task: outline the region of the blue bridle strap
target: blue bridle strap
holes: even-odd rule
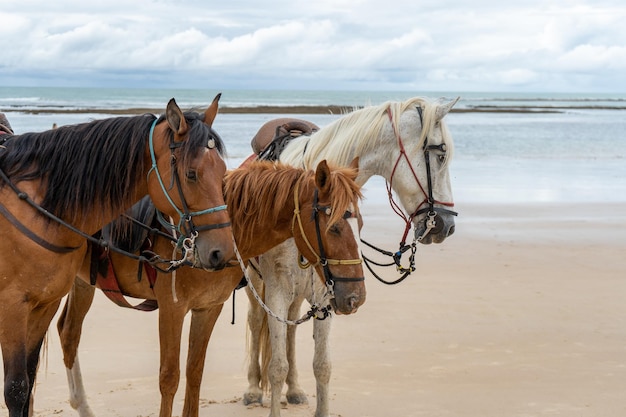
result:
[[[146,177],[149,178],[151,171],[155,172],[161,188],[170,204],[175,210],[179,216],[180,220],[178,224],[175,227],[177,232],[182,236],[185,234],[180,230],[183,222],[191,220],[193,217],[202,215],[209,214],[227,209],[227,205],[223,205],[198,211],[185,213],[178,208],[170,196],[159,172],[156,159],[153,142],[153,135],[155,127],[159,119],[157,117],[154,121],[151,126],[149,134],[149,148],[151,157],[152,165]],[[166,227],[174,227],[174,225],[166,221],[158,209],[157,210],[159,221]],[[184,199],[184,196],[181,191],[180,199]]]

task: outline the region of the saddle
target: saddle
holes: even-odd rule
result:
[[[152,227],[155,222],[156,216],[156,209],[149,196],[147,195],[129,209],[125,214],[136,221],[132,223],[126,233],[119,233],[114,230],[120,227],[120,222],[129,221],[128,219],[117,220],[104,226],[102,230],[102,237],[112,245],[128,252],[136,252],[142,247],[149,234],[150,230],[142,225],[146,225]]]
[[[320,128],[313,123],[305,120],[293,118],[278,118],[266,122],[258,131],[252,139],[251,146],[258,159],[272,160],[273,161],[278,160],[281,153],[289,142],[295,138],[304,135],[310,135]]]
[[[14,134],[14,133],[10,124],[4,113],[0,113],[0,134]]]
[[[111,245],[128,252],[133,253],[140,251],[152,250],[152,241],[150,237],[150,230],[142,225],[146,225],[151,228],[158,227],[158,223],[156,215],[156,209],[149,196],[146,196],[125,213],[137,222],[132,223],[126,233],[116,233],[114,230],[121,220],[117,220],[108,224],[99,232],[100,236]],[[147,300],[137,305],[133,306],[126,300],[122,291],[119,286],[112,264],[110,251],[100,246],[92,245],[90,272],[90,280],[92,285],[97,284],[107,297],[119,306],[132,308],[144,311],[151,311],[159,307],[155,300]],[[150,265],[140,261],[137,273],[139,282],[142,276],[144,268],[151,288],[155,285],[157,275],[155,269]]]
[[[275,161],[279,159],[280,155],[288,143],[293,139],[303,135],[310,135],[320,129],[317,125],[311,122],[301,119],[291,118],[277,118],[267,122],[260,128],[251,141],[251,146],[254,153],[240,165],[244,166],[249,162],[256,159]],[[244,274],[235,290],[246,287],[247,281]]]

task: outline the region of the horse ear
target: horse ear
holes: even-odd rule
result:
[[[177,104],[173,97],[168,103],[166,109],[166,118],[170,128],[175,132],[177,136],[182,136],[186,134],[188,129],[188,126],[183,113]]]
[[[218,104],[221,97],[221,93],[220,93],[216,95],[211,104],[207,109],[205,113],[204,123],[208,125],[208,126],[212,126],[212,124],[218,112]]]
[[[437,106],[436,115],[436,120],[441,120],[445,115],[449,113],[449,112],[455,104],[459,101],[460,97],[457,97],[457,98],[447,103],[443,104]]]
[[[330,186],[330,170],[326,160],[322,160],[318,165],[316,169],[315,176],[315,182],[317,187],[321,193],[328,193]]]

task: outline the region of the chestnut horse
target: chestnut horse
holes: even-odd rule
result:
[[[308,259],[318,259],[321,253],[325,253],[327,257],[346,261],[346,265],[338,265],[328,258],[334,276],[339,277],[334,286],[335,306],[338,310],[349,310],[348,304],[356,297],[364,298],[363,272],[360,257],[357,226],[359,189],[353,181],[357,174],[355,169],[346,168],[330,170],[325,161],[319,163],[315,172],[263,161],[251,163],[228,173],[225,179],[225,193],[235,238],[238,243],[241,257],[245,260],[258,255],[289,238],[293,238],[300,253]],[[225,302],[241,280],[242,272],[239,267],[213,272],[184,267],[176,271],[176,275],[159,273],[153,289],[147,279],[137,282],[137,261],[112,254],[112,263],[123,293],[132,297],[158,301],[159,312],[161,417],[171,416],[174,398],[180,378],[180,351],[183,322],[187,313],[191,311],[190,341],[187,359],[185,398],[182,417],[198,417],[200,388],[207,346],[216,321]],[[89,285],[89,262],[86,258],[80,276],[76,281],[58,323],[70,390],[70,404],[84,417],[93,415],[87,402],[77,355],[83,320],[91,304],[95,289]],[[156,238],[154,250],[165,257],[172,250],[168,240]],[[323,276],[322,265],[316,264],[318,275]]]
[[[356,180],[362,186],[373,174],[385,177],[388,187],[388,196],[393,209],[406,223],[399,252],[409,249],[414,253],[417,243],[441,243],[454,232],[453,201],[448,167],[454,144],[443,119],[458,100],[446,101],[415,97],[401,102],[388,102],[354,111],[319,129],[305,121],[290,122],[297,130],[312,131],[310,135],[303,135],[285,143],[274,143],[274,149],[283,148],[279,161],[297,166],[310,167],[322,159],[343,167],[355,158],[359,157],[359,174]],[[267,317],[266,311],[248,291],[250,302],[248,321],[250,332],[248,378],[249,386],[244,395],[244,404],[261,403],[265,389],[269,384],[271,389],[270,417],[280,417],[282,388],[287,382],[287,402],[295,404],[308,402],[306,394],[299,385],[295,356],[295,326]],[[268,309],[289,321],[298,316],[302,301],[313,302],[320,289],[306,284],[311,281],[306,271],[302,271],[293,260],[295,251],[290,240],[261,255],[258,269],[247,268],[255,288],[264,288]],[[331,318],[326,320],[315,320],[313,326],[315,348],[313,364],[317,392],[315,417],[329,417],[329,385],[331,370],[329,343]],[[270,121],[259,131],[279,132],[284,125],[279,121]],[[412,226],[415,238],[407,243],[405,239]],[[409,264],[404,270],[411,271],[414,264]],[[395,201],[392,192],[396,194],[399,202]]]
[[[212,223],[229,223],[222,192],[222,180],[226,167],[220,154],[209,146],[214,140],[211,125],[218,111],[219,95],[204,113],[183,113],[172,98],[168,104],[164,115],[158,118],[152,115],[109,118],[42,132],[0,136],[0,278],[0,340],[4,365],[4,396],[10,417],[27,417],[32,411],[32,392],[44,336],[63,296],[68,293],[83,261],[92,235],[148,193],[163,215],[172,218],[185,243],[185,258],[169,262],[172,269],[185,262],[209,269],[221,269],[234,255],[231,228],[211,228]],[[163,185],[176,184],[172,191]]]

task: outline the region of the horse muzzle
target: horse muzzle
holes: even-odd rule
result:
[[[455,232],[455,226],[454,215],[450,213],[445,213],[437,212],[434,218],[434,226],[424,236],[424,234],[428,228],[428,222],[432,220],[428,216],[423,220],[419,221],[418,225],[415,230],[416,236],[422,236],[422,238],[418,239],[421,244],[441,243]]]
[[[334,286],[334,297],[329,301],[336,314],[341,315],[347,315],[356,313],[359,307],[365,302],[366,296],[365,287],[362,281],[360,285],[354,285],[354,283],[348,283],[336,282]]]
[[[229,264],[230,259],[226,259],[222,250],[217,247],[211,248],[210,250],[204,251],[199,250],[196,245],[193,252],[193,258],[192,263],[193,267],[203,269],[210,272],[221,270]]]

